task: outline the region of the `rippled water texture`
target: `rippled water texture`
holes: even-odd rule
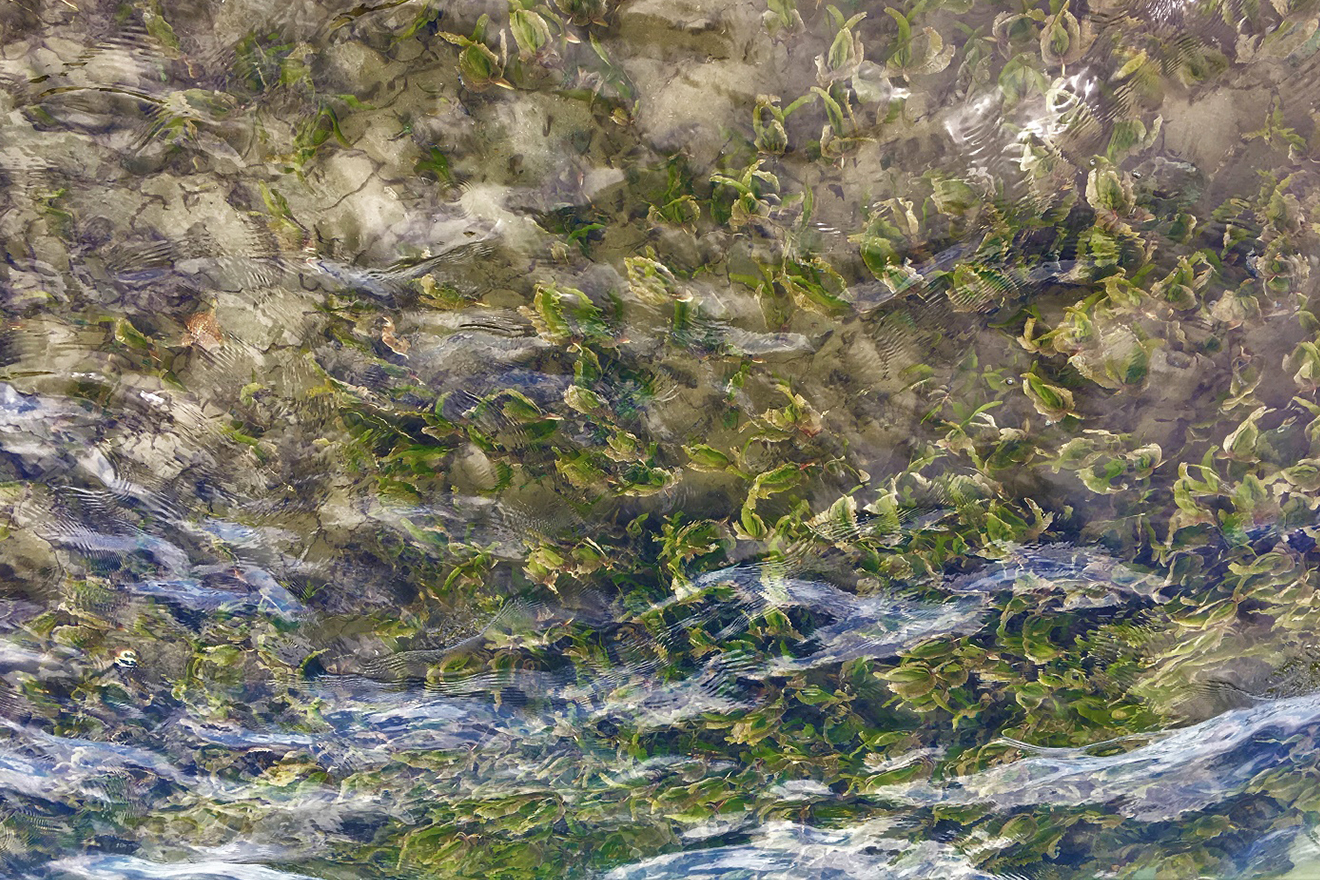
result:
[[[0,875],[48,880],[343,880],[363,878],[1071,878],[1320,877],[1320,318],[1320,2],[1296,0],[894,0],[894,5],[761,0],[3,0],[0,20]]]

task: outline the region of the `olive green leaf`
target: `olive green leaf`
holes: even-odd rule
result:
[[[1043,94],[1048,86],[1048,80],[1034,65],[1034,57],[1026,54],[1019,54],[1007,62],[1001,70],[998,79],[998,84],[1004,98],[1005,107],[1012,107],[1033,94]]]
[[[945,216],[961,218],[976,211],[983,203],[986,196],[965,179],[951,176],[935,175],[932,180],[932,191],[931,198],[939,212]]]
[[[1082,28],[1077,19],[1069,10],[1070,2],[1065,1],[1061,7],[1043,23],[1040,39],[1041,56],[1049,65],[1062,66],[1073,63],[1082,57],[1088,47],[1088,41],[1084,40]]]
[[[753,110],[753,122],[754,140],[759,152],[775,155],[782,155],[788,147],[788,139],[784,125],[786,114],[779,106],[779,98],[775,96],[759,95]]]
[[[689,458],[688,467],[694,470],[704,472],[725,472],[735,468],[733,460],[726,454],[706,444],[695,444],[682,447]]]
[[[573,384],[566,389],[563,396],[566,405],[578,412],[584,414],[594,414],[606,408],[605,401],[593,391],[578,384]]]
[[[772,172],[761,170],[765,160],[757,159],[736,178],[720,173],[711,174],[711,183],[731,188],[736,193],[730,211],[730,226],[735,229],[741,228],[755,218],[767,217],[778,202],[776,192],[779,187],[779,180]]]
[[[439,34],[443,39],[460,47],[458,69],[465,85],[474,92],[484,91],[492,85],[508,88],[513,88],[503,77],[504,63],[502,54],[498,55],[484,43],[485,32],[490,20],[489,15],[483,14],[479,19],[470,38],[446,32]]]
[[[858,536],[861,530],[857,515],[857,504],[854,495],[845,495],[836,500],[830,507],[808,521],[808,525],[824,539],[842,546]]]
[[[762,14],[763,24],[768,34],[773,38],[778,37],[784,32],[795,30],[802,30],[804,26],[802,18],[796,7],[794,0],[766,0],[768,9]]]
[[[998,13],[992,23],[992,35],[1005,57],[1011,57],[1015,51],[1019,51],[1022,44],[1034,39],[1039,25],[1045,16],[1044,10],[1032,9],[1025,12],[1015,12],[1007,11]]]
[[[1255,460],[1257,453],[1257,446],[1260,439],[1260,432],[1257,423],[1261,416],[1265,414],[1269,408],[1262,405],[1254,410],[1231,432],[1226,436],[1222,443],[1222,447],[1230,458],[1241,461],[1250,461]]]
[[[1292,352],[1283,358],[1283,370],[1293,373],[1293,381],[1305,392],[1314,392],[1320,385],[1320,345],[1312,341],[1305,340],[1299,342]]]
[[[801,481],[803,473],[802,468],[793,464],[784,464],[772,470],[760,473],[753,478],[739,516],[740,533],[744,537],[759,540],[770,536],[770,530],[757,512],[758,502],[772,495],[789,490]]]
[[[1125,216],[1130,213],[1135,204],[1135,200],[1131,178],[1119,171],[1106,161],[1098,161],[1095,166],[1088,174],[1085,194],[1088,204],[1098,212]]]
[[[914,35],[907,17],[893,7],[887,7],[885,11],[893,17],[898,27],[893,49],[886,61],[886,67],[891,75],[900,76],[906,79],[910,77],[937,73],[945,69],[953,58],[954,44],[947,44],[933,27],[923,27],[918,35]]]
[[[600,25],[607,25],[606,17],[609,11],[609,5],[608,0],[554,0],[555,5],[568,19],[573,24],[581,27],[593,24]]]
[[[511,2],[509,16],[509,27],[519,51],[519,56],[524,62],[536,59],[550,42],[553,36],[548,22],[535,10],[523,7],[520,3]]]
[[[1073,410],[1074,402],[1073,395],[1068,389],[1052,384],[1033,371],[1021,375],[1023,392],[1031,401],[1038,412],[1051,422],[1056,422],[1075,414]]]
[[[550,342],[561,344],[584,340],[606,343],[612,342],[610,329],[600,311],[582,291],[569,287],[562,287],[546,281],[536,284],[532,306],[520,308],[520,312],[528,318],[541,336]]]
[[[677,299],[691,296],[681,290],[678,280],[670,269],[654,257],[646,256],[631,256],[625,258],[625,267],[631,292],[644,302],[653,305],[667,305]]]
[[[853,28],[866,17],[866,13],[858,13],[845,21],[841,12],[835,6],[829,5],[826,9],[835,25],[835,33],[827,52],[816,57],[817,81],[821,86],[827,87],[835,81],[847,79],[854,75],[864,59],[864,47],[860,38],[853,32]]]

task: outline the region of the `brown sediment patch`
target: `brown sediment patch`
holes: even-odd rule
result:
[[[224,343],[222,331],[214,311],[209,311],[194,313],[185,319],[185,333],[183,343],[186,347],[195,345],[207,351],[213,351],[222,347]]]
[[[1270,96],[1266,93],[1225,89],[1182,99],[1169,98],[1162,105],[1164,146],[1198,167],[1209,171],[1219,167],[1233,149],[1241,144],[1243,132],[1259,126],[1261,109],[1270,106]]]

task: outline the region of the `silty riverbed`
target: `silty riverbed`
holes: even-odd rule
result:
[[[346,880],[350,878],[1310,878],[1320,876],[1320,321],[1316,314],[1320,235],[1320,4],[1312,0],[896,0],[893,5],[772,0],[281,0],[8,0],[0,12],[0,875],[48,880]]]

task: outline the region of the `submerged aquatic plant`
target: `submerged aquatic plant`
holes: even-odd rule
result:
[[[463,82],[470,89],[477,92],[483,91],[493,85],[508,89],[513,88],[503,76],[506,57],[503,30],[499,34],[500,50],[498,54],[485,43],[485,33],[490,21],[489,16],[483,14],[477,23],[470,37],[448,33],[440,34],[445,40],[460,47],[458,58],[458,69]]]
[[[908,18],[901,11],[889,6],[886,11],[893,17],[898,29],[893,48],[886,60],[886,67],[891,75],[901,76],[906,81],[909,77],[938,73],[944,70],[952,60],[954,49],[952,44],[947,45],[936,30],[931,27],[923,27],[919,33],[914,35]]]
[[[0,865],[13,876],[173,873],[519,877],[849,873],[865,876],[1271,876],[1304,871],[1316,822],[1315,606],[1320,475],[1320,330],[1315,301],[1316,209],[1315,4],[923,1],[866,9],[854,4],[515,1],[497,10],[390,0],[337,11],[130,2],[110,17],[85,3],[48,17],[0,12],[11,72],[3,74],[4,282],[0,287],[0,663],[9,777],[0,780]]]
[[[833,20],[836,31],[827,53],[816,57],[817,81],[822,87],[827,87],[835,81],[852,77],[865,58],[865,51],[863,42],[853,29],[866,17],[866,13],[859,13],[846,20],[837,7],[831,5],[825,8]]]

